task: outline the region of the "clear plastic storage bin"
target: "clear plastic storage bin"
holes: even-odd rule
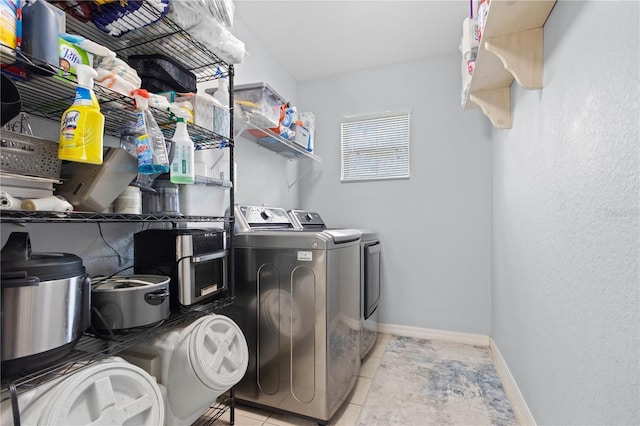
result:
[[[247,116],[250,122],[262,128],[270,128],[277,127],[279,123],[281,106],[286,103],[284,99],[265,83],[252,83],[254,84],[239,85],[234,87],[234,96],[235,102],[239,107]]]

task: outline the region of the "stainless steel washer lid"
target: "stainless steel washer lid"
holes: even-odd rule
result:
[[[328,230],[322,231],[326,234],[330,236],[333,240],[335,244],[342,244],[353,241],[360,241],[362,233],[358,230],[352,229],[331,229],[333,230]]]

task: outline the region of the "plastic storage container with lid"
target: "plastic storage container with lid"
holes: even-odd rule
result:
[[[222,315],[211,314],[200,318],[185,327],[173,329],[123,352],[122,357],[143,369],[156,378],[166,393],[165,407],[166,413],[166,424],[171,425],[190,425],[202,415],[217,398],[241,380],[245,373],[248,365],[248,347],[242,331],[230,318]]]
[[[226,200],[229,189],[223,186],[214,184],[207,184],[205,178],[197,177],[196,183],[192,185],[186,185],[182,187],[179,196],[181,210],[183,214],[190,216],[207,216],[220,217],[224,216],[227,205]]]
[[[165,413],[162,393],[154,378],[138,367],[132,365],[117,357],[111,357],[36,387],[19,395],[18,400],[21,424],[30,425],[91,425],[95,424],[122,425],[156,425],[161,426],[165,424]],[[6,398],[1,404],[1,424],[6,426],[14,424],[10,399]]]
[[[265,83],[250,84],[234,86],[234,101],[247,116],[251,122],[261,128],[269,128],[278,127],[280,120],[281,106],[286,104],[285,100],[279,95],[269,86]]]

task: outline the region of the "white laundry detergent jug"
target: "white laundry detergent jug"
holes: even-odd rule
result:
[[[130,364],[118,357],[111,357],[50,381],[18,395],[18,403],[20,415],[20,423],[24,425],[93,425],[97,424],[110,425],[153,425],[161,426],[165,424],[165,414],[163,397],[160,389],[154,378],[140,368]],[[14,424],[12,411],[11,400],[7,398],[1,403],[1,424],[6,426]]]
[[[165,407],[167,426],[190,425],[200,417],[217,398],[241,380],[245,373],[248,365],[248,347],[242,331],[229,317],[212,314],[200,318],[187,326],[173,329],[124,351],[121,356],[130,362],[140,367],[156,378],[166,394]]]

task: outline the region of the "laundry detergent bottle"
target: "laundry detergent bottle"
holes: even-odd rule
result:
[[[143,89],[137,89],[132,92],[135,100],[137,112],[137,119],[135,133],[136,150],[138,162],[138,174],[147,175],[161,174],[169,172],[169,157],[167,151],[166,142],[160,129],[148,107],[149,93]]]
[[[103,164],[103,151],[104,117],[100,111],[99,103],[93,89],[93,79],[97,76],[97,72],[88,65],[78,64],[76,68],[78,83],[74,102],[64,113],[61,120],[58,155],[59,159],[92,164]]]
[[[194,171],[194,145],[188,133],[187,126],[185,120],[189,117],[189,113],[179,109],[175,113],[177,117],[176,129],[172,138],[175,148],[175,154],[171,165],[170,176],[170,182],[178,184],[191,184],[195,182]]]

